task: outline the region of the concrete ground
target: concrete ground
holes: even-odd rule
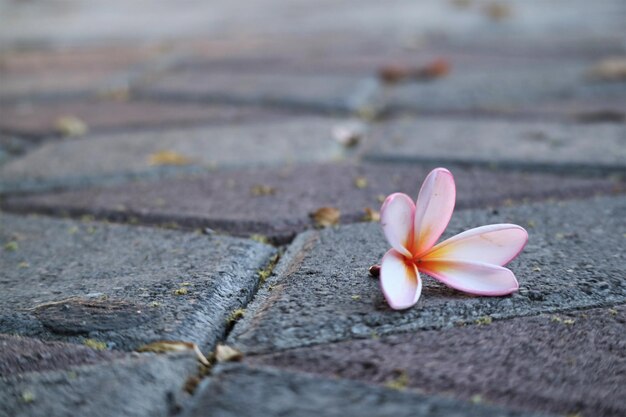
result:
[[[245,3],[221,1],[0,1],[0,416],[554,416],[626,416],[626,3],[620,0],[448,0],[336,1],[262,0]],[[425,276],[421,301],[408,311],[390,310],[368,269],[388,250],[377,217],[382,199],[397,190],[415,196],[424,177],[435,166],[446,166],[454,174],[458,190],[456,210],[445,236],[484,224],[510,222],[526,227],[531,239],[521,255],[510,264],[521,285],[512,296],[492,298],[465,295]],[[324,207],[340,217],[324,228],[315,215]]]

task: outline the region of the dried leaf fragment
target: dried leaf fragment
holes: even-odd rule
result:
[[[158,353],[177,352],[190,350],[194,352],[198,360],[205,366],[209,366],[210,364],[206,357],[202,353],[197,345],[191,342],[177,341],[159,341],[144,345],[138,348],[136,352],[149,352]]]
[[[58,118],[55,124],[55,130],[62,135],[68,137],[73,137],[85,135],[88,131],[88,127],[86,123],[77,117],[69,115],[70,116],[63,116]]]
[[[99,97],[105,99],[110,99],[115,101],[126,102],[130,100],[131,96],[128,86],[122,86],[115,88],[111,88],[100,91],[98,94]]]
[[[368,207],[364,209],[365,213],[363,217],[363,221],[370,222],[376,222],[380,221],[380,212],[375,210]]]
[[[470,401],[475,404],[479,404],[483,402],[484,401],[481,395],[480,394],[476,394],[471,397]]]
[[[238,361],[243,358],[243,353],[238,350],[227,345],[217,344],[215,351],[215,358],[218,363]]]
[[[18,250],[19,246],[17,242],[15,241],[9,241],[11,242],[7,242],[4,246],[4,250],[6,251],[13,252]]]
[[[389,65],[386,65],[380,68],[379,73],[379,78],[383,81],[390,84],[399,82],[405,80],[409,79],[411,76],[412,70],[410,67],[397,64],[393,64]]]
[[[317,227],[327,227],[335,225],[339,223],[341,213],[339,209],[332,207],[322,207],[309,215],[313,219]]]
[[[389,380],[384,384],[388,388],[402,391],[406,388],[409,382],[409,376],[405,370],[396,370],[397,377]]]
[[[175,295],[180,296],[186,295],[190,292],[189,291],[187,288],[183,287],[176,289],[174,292]]]
[[[505,3],[499,2],[492,2],[494,3],[487,4],[483,10],[486,15],[493,20],[503,20],[511,17],[513,13],[512,14],[512,9],[510,5]]]
[[[365,125],[359,121],[355,121],[335,126],[332,130],[332,134],[334,139],[340,144],[345,147],[352,147],[358,144],[364,136],[365,132]]]
[[[264,283],[271,274],[271,271],[267,270],[268,269],[258,270],[258,275],[261,282]]]
[[[475,320],[475,324],[480,325],[488,325],[492,323],[493,321],[492,317],[488,316],[482,316]]]
[[[360,176],[358,177],[356,177],[354,181],[354,184],[356,188],[363,189],[367,187],[368,185],[368,181],[366,177]]]
[[[179,153],[172,151],[168,150],[164,150],[155,152],[149,155],[148,160],[149,164],[154,166],[171,165],[175,166],[186,165],[193,163],[189,158]]]
[[[273,187],[266,185],[262,184],[258,184],[251,187],[251,194],[254,196],[262,196],[273,195],[276,193],[276,189]]]
[[[32,391],[26,390],[27,391],[23,391],[21,395],[21,399],[24,403],[28,404],[33,402],[36,400],[36,396],[35,395]]]
[[[249,237],[250,239],[263,244],[269,244],[269,239],[267,236],[260,234],[253,234]]]
[[[601,61],[591,68],[588,73],[589,78],[601,81],[621,81],[626,80],[626,57],[616,57],[610,58]]]
[[[227,324],[232,324],[244,317],[245,313],[245,309],[240,308],[233,311],[226,320]]]
[[[84,345],[95,350],[106,350],[107,346],[106,342],[99,341],[95,339],[85,339],[83,342]]]
[[[392,84],[404,81],[415,80],[430,80],[443,77],[450,72],[450,66],[449,61],[443,58],[438,58],[425,65],[416,67],[398,64],[393,64],[382,67],[379,71],[379,78],[386,83]]]

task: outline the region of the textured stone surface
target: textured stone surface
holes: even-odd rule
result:
[[[60,118],[71,116],[82,120],[90,131],[114,130],[146,128],[151,129],[167,126],[180,126],[203,123],[218,124],[237,124],[244,121],[276,118],[276,113],[271,113],[260,108],[225,106],[203,105],[192,103],[175,103],[144,101],[118,101],[101,99],[61,101],[53,106],[45,102],[37,102],[6,105],[0,105],[0,130],[17,134],[37,137],[46,135],[59,136],[58,125]]]
[[[623,335],[626,318],[626,308],[622,306],[613,309],[592,309],[573,313],[498,321],[493,324],[388,336],[373,340],[360,340],[287,351],[274,355],[251,357],[248,362],[377,383],[393,381],[401,371],[406,377],[407,386],[432,394],[445,392],[469,400],[478,395],[486,402],[545,412],[617,417],[626,414],[626,389],[622,383],[626,370],[626,341]]]
[[[579,39],[614,37],[624,31],[624,5],[620,0],[604,0],[591,3],[583,0],[561,0],[547,3],[543,2],[512,1],[505,4],[505,15],[489,13],[489,3],[473,3],[464,8],[436,0],[416,2],[409,0],[394,1],[392,6],[371,0],[365,1],[354,0],[338,3],[326,0],[316,5],[273,0],[252,4],[243,11],[225,0],[209,4],[194,2],[194,8],[180,8],[168,2],[158,1],[147,14],[143,3],[133,4],[121,1],[110,1],[104,9],[101,5],[87,6],[76,0],[66,2],[66,7],[55,9],[43,4],[22,6],[18,3],[6,9],[7,24],[0,28],[0,33],[7,46],[25,44],[92,43],[109,41],[146,40],[198,37],[233,38],[242,37],[246,39],[269,35],[289,37],[305,34],[348,33],[354,36],[385,36],[392,39],[402,39],[409,36],[418,37],[430,34],[465,39],[523,39],[529,41],[538,41],[550,35]]]
[[[0,334],[0,377],[29,372],[38,372],[62,369],[77,365],[90,364],[111,360],[121,355],[108,351],[99,351],[83,346],[58,342],[43,342],[36,339]]]
[[[613,170],[626,173],[626,125],[605,123],[589,124],[562,124],[558,123],[456,120],[434,118],[417,120],[402,119],[375,127],[371,133],[372,139],[366,155],[366,159],[394,161],[416,161],[436,163],[456,163],[554,170],[570,170],[575,172]]]
[[[103,69],[94,69],[89,71],[74,73],[64,71],[56,74],[52,72],[37,74],[33,76],[25,76],[18,74],[2,74],[3,81],[0,85],[0,100],[6,101],[19,99],[22,96],[37,96],[41,97],[58,96],[68,97],[77,96],[84,96],[90,92],[94,92],[98,86],[104,85],[107,79],[113,76],[110,70]]]
[[[414,196],[430,168],[423,165],[393,164],[369,164],[360,165],[346,164],[308,165],[276,169],[259,169],[215,172],[192,178],[135,183],[114,187],[61,192],[9,198],[3,202],[2,207],[13,212],[36,212],[60,215],[70,214],[74,215],[91,214],[108,219],[149,223],[175,222],[179,225],[190,228],[209,227],[217,231],[246,236],[252,233],[263,234],[279,242],[284,242],[293,237],[295,233],[314,226],[309,214],[322,207],[337,207],[341,212],[341,224],[363,221],[366,208],[378,210],[385,195],[400,191]],[[457,181],[457,208],[510,204],[514,201],[582,197],[615,192],[623,188],[623,183],[604,179],[591,179],[542,174],[491,171],[475,169],[455,168],[453,172]],[[254,194],[259,187],[267,187],[267,195]]]
[[[139,416],[258,415],[354,415],[507,416],[546,411],[569,417],[623,415],[624,340],[626,200],[624,196],[626,85],[623,75],[613,74],[614,81],[593,80],[588,72],[609,57],[626,57],[626,3],[622,0],[432,0],[256,1],[242,6],[231,1],[75,1],[56,2],[0,0],[0,206],[15,214],[0,214],[0,383],[0,416],[135,415]],[[504,298],[479,298],[451,291],[426,277],[422,300],[406,312],[390,311],[368,269],[388,249],[377,224],[358,224],[366,207],[379,208],[379,196],[401,190],[414,197],[429,167],[444,165],[454,170],[459,188],[458,209],[449,234],[487,223],[515,221],[530,230],[530,244],[511,266],[521,282],[520,293]],[[127,351],[160,338],[197,342],[208,357],[217,340],[245,351],[244,364],[198,370],[196,358],[131,354]],[[312,227],[309,212],[324,205],[341,208],[341,225],[330,230],[305,232],[292,243],[252,304],[247,305],[276,250],[260,244],[219,235],[261,233],[285,244],[296,232]],[[320,116],[350,112],[361,118],[368,131],[358,146],[346,150],[333,140],[331,131],[346,121]],[[393,84],[378,78],[385,68],[416,71],[437,59],[448,64],[449,71]],[[79,138],[60,138],[55,125],[62,116],[74,116],[88,124],[89,133]],[[86,217],[77,222],[25,216],[32,212]],[[86,216],[129,222],[123,226],[92,222]],[[217,231],[206,236],[190,231],[205,225]],[[135,223],[155,224],[163,229],[138,228]],[[182,387],[197,396],[180,395]]]
[[[0,54],[0,75],[3,81],[0,85],[0,101],[19,101],[25,98],[44,98],[78,96],[85,96],[106,88],[123,86],[142,65],[153,61],[164,52],[157,47],[143,47],[134,45],[125,47],[73,48],[61,48],[50,50],[10,50]]]
[[[402,85],[386,91],[385,103],[392,109],[399,110],[408,109],[419,112],[454,112],[523,113],[541,116],[536,107],[550,103],[555,107],[562,103],[566,105],[572,102],[586,103],[585,112],[607,110],[603,100],[617,99],[617,110],[623,113],[626,109],[623,103],[623,98],[626,93],[626,82],[600,82],[589,79],[588,74],[592,63],[570,62],[535,62],[525,66],[484,65],[480,62],[465,64],[457,61],[453,71],[446,77],[431,83],[415,83]],[[543,116],[546,112],[544,107]]]
[[[456,38],[436,35],[417,37],[410,36],[400,40],[366,34],[358,38],[345,33],[319,34],[289,38],[261,38],[244,40],[224,39],[200,39],[190,43],[191,54],[180,59],[175,68],[183,73],[220,73],[231,71],[243,74],[268,73],[310,75],[321,74],[361,77],[377,76],[380,69],[391,65],[416,68],[432,63],[436,58],[442,58],[449,63],[452,73],[458,68],[482,68],[497,67],[502,71],[526,67],[553,65],[565,62],[580,65],[592,65],[608,56],[618,56],[626,52],[625,48],[619,37],[575,39],[568,37],[550,36],[542,37],[541,44],[519,37],[511,39],[496,39]],[[399,90],[409,84],[396,84]],[[427,79],[417,79],[413,82],[427,82]]]
[[[0,133],[0,164],[1,164],[7,161],[9,157],[20,154],[24,152],[32,146],[31,142],[23,139],[11,134]]]
[[[516,223],[529,229],[530,240],[523,252],[509,265],[521,283],[519,292],[507,297],[475,297],[452,290],[431,279],[425,279],[421,299],[415,307],[406,311],[393,311],[386,304],[376,279],[368,276],[368,267],[379,261],[388,247],[378,224],[344,226],[336,229],[302,234],[294,242],[277,269],[249,307],[250,313],[235,328],[230,337],[230,341],[248,353],[258,353],[388,333],[447,327],[460,323],[472,322],[481,317],[503,318],[620,303],[626,300],[624,249],[626,244],[626,197],[615,197],[522,206],[508,209],[456,211],[447,230],[446,236],[474,227],[494,223]]]
[[[177,71],[156,79],[149,84],[137,88],[137,93],[140,97],[161,98],[198,101],[249,104],[258,104],[279,105],[291,108],[306,108],[323,111],[356,111],[369,105],[378,86],[377,80],[373,78],[359,78],[347,76],[313,74],[309,75],[281,73],[194,71]]]
[[[318,378],[302,374],[279,371],[267,368],[252,368],[240,365],[220,366],[198,393],[194,403],[184,417],[207,416],[223,417],[232,416],[299,416],[303,417],[324,415],[329,416],[441,416],[451,417],[472,416],[529,416],[533,414],[507,410],[492,406],[470,404],[440,397],[426,396],[412,392],[400,392],[344,380]]]
[[[89,222],[76,222],[1,214],[0,238],[4,250],[0,251],[1,285],[9,290],[0,295],[0,332],[82,343],[88,338],[104,343],[110,348],[128,350],[156,340],[184,340],[197,343],[204,348],[211,346],[225,331],[229,314],[246,303],[257,285],[259,269],[263,268],[274,251],[271,247],[251,241],[134,227],[125,227]]]
[[[137,417],[168,416],[179,410],[180,404],[187,396],[182,391],[187,378],[197,373],[198,363],[193,354],[159,356],[150,355],[131,355],[127,358],[104,364],[77,367],[63,371],[56,371],[24,374],[0,379],[0,415],[16,417],[49,417],[82,415],[97,416],[130,416]]]
[[[339,157],[343,149],[332,139],[331,131],[337,120],[323,118],[296,118],[283,122],[247,124],[238,126],[200,127],[119,134],[107,134],[46,144],[21,158],[11,161],[0,168],[0,191],[19,190],[28,190],[124,181],[139,176],[156,176],[183,172],[204,172],[221,167],[244,167],[266,165],[284,165],[296,162],[328,160]],[[189,163],[182,166],[153,166],[150,157],[164,151],[170,151],[185,158]]]

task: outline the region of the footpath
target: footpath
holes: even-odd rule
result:
[[[0,416],[165,416],[519,416],[616,417],[626,415],[626,6],[619,0],[585,1],[325,1],[309,3],[274,0],[255,2],[243,11],[228,2],[177,4],[162,1],[46,4],[0,0],[0,102]],[[415,196],[424,177],[437,165],[451,169],[457,184],[456,210],[444,237],[484,224],[517,223],[531,236],[525,250],[509,265],[520,282],[520,290],[508,297],[470,297],[427,277],[417,306],[396,312],[385,303],[376,278],[367,271],[389,249],[378,222],[381,200],[395,191]]]

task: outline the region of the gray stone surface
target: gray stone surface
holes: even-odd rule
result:
[[[271,72],[273,73],[208,71],[179,71],[156,78],[148,84],[137,87],[135,94],[142,97],[211,102],[276,105],[291,108],[299,108],[330,112],[339,111],[357,111],[369,106],[378,87],[378,82],[374,77],[360,78],[348,76],[309,74],[309,75]]]
[[[623,98],[626,93],[626,82],[600,82],[589,79],[588,74],[593,62],[568,62],[564,60],[557,63],[538,61],[516,66],[499,64],[492,61],[486,66],[485,61],[466,63],[455,61],[449,75],[435,82],[405,84],[388,90],[385,94],[385,104],[393,110],[404,110],[408,109],[418,112],[480,112],[509,114],[518,113],[535,115],[545,117],[545,106],[543,113],[537,110],[537,106],[548,104],[556,105],[574,102],[586,103],[585,112],[606,110],[606,105],[601,101],[616,99],[617,110],[623,113],[626,109],[623,103]]]
[[[71,368],[66,370],[24,374],[0,379],[0,416],[25,417],[98,416],[131,416],[136,417],[169,416],[179,410],[180,404],[187,396],[183,391],[186,380],[197,373],[198,367],[197,360],[193,354],[181,354],[161,356],[135,354],[111,363]]]
[[[446,393],[465,400],[480,398],[481,402],[492,403],[529,410],[567,415],[618,417],[626,415],[626,388],[621,382],[626,371],[626,340],[624,336],[624,324],[626,320],[626,306],[611,308],[593,309],[560,314],[518,318],[456,328],[399,334],[373,339],[364,339],[290,350],[274,354],[249,357],[245,361],[254,365],[275,366],[285,369],[382,384],[397,380],[402,373],[407,387],[416,388],[430,394]]]
[[[64,369],[72,366],[102,362],[111,360],[122,355],[122,353],[103,350],[99,351],[83,346],[59,342],[44,342],[30,338],[0,334],[0,377],[29,372],[37,372]]]
[[[0,83],[0,100],[15,100],[22,96],[32,96],[47,97],[55,95],[65,97],[82,96],[95,91],[97,86],[104,85],[107,79],[113,76],[110,70],[104,69],[95,69],[91,71],[75,73],[61,72],[56,74],[52,73],[37,74],[33,76],[25,76],[17,74],[2,74],[2,83]]]
[[[626,198],[621,196],[580,201],[546,203],[493,210],[456,211],[446,232],[446,236],[474,227],[494,223],[515,223],[528,228],[530,239],[524,251],[509,265],[521,283],[519,292],[507,297],[478,297],[460,293],[426,277],[421,298],[416,306],[406,311],[393,311],[386,304],[376,279],[368,276],[368,267],[380,261],[388,247],[378,224],[350,225],[320,232],[306,232],[296,239],[271,277],[254,299],[244,320],[238,323],[230,335],[230,342],[248,353],[260,353],[356,338],[365,338],[383,334],[447,327],[462,323],[469,323],[487,315],[496,319],[623,303],[626,298],[625,268]]]
[[[238,124],[243,122],[276,119],[278,115],[285,117],[285,113],[270,112],[257,107],[221,106],[192,103],[172,103],[151,101],[98,99],[90,99],[70,100],[58,102],[53,106],[44,101],[24,102],[0,105],[0,130],[38,139],[47,136],[55,137],[60,135],[58,124],[63,117],[74,117],[84,122],[90,132],[113,131],[140,129],[156,129],[165,127],[207,124]]]
[[[9,162],[0,169],[0,192],[20,191],[124,181],[141,176],[147,177],[189,172],[204,172],[223,167],[244,167],[268,165],[285,165],[296,162],[317,161],[327,161],[342,156],[343,149],[331,137],[331,130],[338,121],[332,119],[308,117],[293,119],[283,122],[249,124],[236,126],[200,127],[118,134],[106,134],[46,144],[22,157]],[[189,163],[183,166],[151,166],[150,156],[164,151],[171,151],[187,159]]]
[[[154,69],[154,61],[165,52],[162,48],[151,46],[128,45],[113,47],[109,45],[98,48],[54,48],[50,50],[34,49],[30,48],[0,51],[0,75],[2,79],[0,86],[0,101],[20,102],[27,98],[37,98],[42,99],[92,95],[99,91],[112,87],[123,87],[135,71],[149,61]]]
[[[11,134],[0,133],[0,166],[4,163],[11,157],[24,153],[28,149],[32,147],[32,143],[29,141]]]
[[[189,417],[210,416],[214,417],[277,416],[286,416],[311,417],[320,415],[336,417],[345,416],[433,416],[459,417],[480,416],[529,416],[534,414],[514,411],[487,405],[476,405],[443,397],[421,395],[415,392],[401,392],[391,389],[385,389],[346,380],[326,379],[303,374],[280,371],[268,368],[258,368],[239,365],[219,366],[207,383],[203,385],[196,396],[195,402],[184,416]]]
[[[244,236],[254,233],[265,235],[279,243],[287,243],[299,232],[315,225],[309,214],[322,207],[337,207],[341,212],[341,224],[364,221],[365,209],[379,210],[382,197],[397,191],[414,195],[431,168],[424,164],[335,164],[300,165],[283,168],[268,168],[213,172],[199,176],[179,179],[130,183],[118,186],[10,197],[3,201],[1,207],[14,213],[34,212],[58,215],[80,215],[89,214],[110,220],[156,224],[175,222],[182,227],[191,228],[209,227],[215,231]],[[458,168],[451,169],[457,181],[457,208],[498,206],[515,202],[555,198],[562,199],[614,193],[624,188],[623,182],[598,178],[582,178],[548,174]],[[264,196],[254,192],[260,187],[266,187],[268,191]],[[362,181],[359,188],[356,180]]]
[[[225,332],[230,312],[244,306],[252,295],[258,283],[258,270],[264,268],[275,251],[272,247],[248,240],[136,227],[127,227],[91,222],[77,222],[0,214],[0,268],[3,272],[0,283],[5,290],[0,297],[0,331],[45,339],[84,343],[87,338],[101,342],[114,349],[129,350],[149,342],[165,339],[195,342],[204,349],[210,348]]]
[[[7,2],[6,8],[7,24],[0,28],[0,37],[5,40],[5,47],[24,45],[50,45],[80,43],[124,42],[142,40],[163,40],[175,38],[204,37],[254,39],[261,36],[294,37],[300,35],[331,33],[349,33],[355,36],[377,36],[395,39],[411,36],[416,37],[432,34],[464,39],[519,39],[539,41],[550,35],[578,39],[615,37],[624,30],[624,5],[620,0],[605,0],[593,2],[582,0],[561,0],[548,2],[506,1],[508,14],[499,19],[489,17],[485,10],[490,3],[472,2],[466,7],[457,7],[454,3],[435,0],[418,2],[407,0],[395,1],[392,6],[372,0],[354,0],[338,3],[328,0],[315,4],[275,0],[267,0],[251,4],[244,10],[224,0],[208,4],[194,0],[193,7],[182,8],[165,1],[151,2],[152,8],[146,13],[145,2],[130,3],[118,0],[86,6],[78,0],[67,0],[62,9],[45,4],[26,4]]]
[[[370,135],[372,139],[365,154],[365,159],[392,161],[415,161],[437,163],[457,163],[475,165],[500,166],[552,170],[567,170],[580,173],[586,171],[615,171],[626,174],[626,124],[605,123],[589,124],[575,124],[486,120],[454,120],[439,118],[423,119],[401,119],[375,126]]]

